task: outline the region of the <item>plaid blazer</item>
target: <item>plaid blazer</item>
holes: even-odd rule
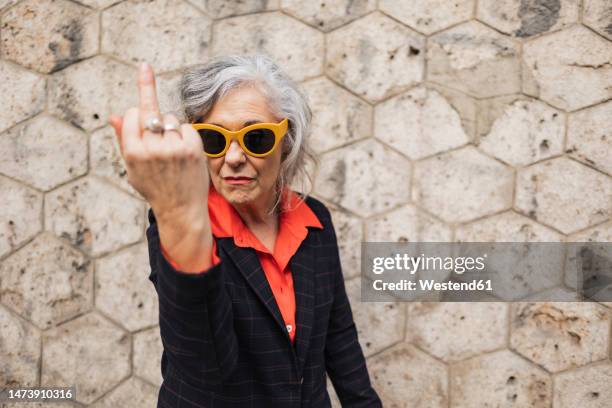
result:
[[[291,343],[283,319],[254,249],[235,246],[232,238],[215,238],[220,262],[202,274],[187,274],[175,270],[161,254],[156,218],[150,208],[148,213],[149,227],[146,231],[151,269],[149,279],[153,282],[159,298],[160,331],[163,347],[161,366],[163,379],[158,398],[158,407],[175,408],[213,407],[254,407],[279,408],[332,407],[326,385],[327,372],[343,407],[382,408],[381,400],[371,385],[364,356],[360,345],[344,283],[336,237],[329,210],[318,200],[308,196],[306,203],[318,217],[324,229],[309,228],[308,234],[290,261],[296,299],[296,331],[295,346]]]

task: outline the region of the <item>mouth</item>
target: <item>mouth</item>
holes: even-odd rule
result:
[[[224,177],[223,180],[227,183],[233,185],[242,185],[251,183],[254,179],[254,178],[242,176],[238,176],[240,177]]]

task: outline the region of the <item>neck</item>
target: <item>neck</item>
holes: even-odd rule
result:
[[[250,228],[266,226],[276,226],[278,222],[278,210],[276,210],[270,215],[270,211],[276,200],[275,194],[267,194],[256,202],[254,202],[243,204],[236,204],[234,207],[246,225]]]

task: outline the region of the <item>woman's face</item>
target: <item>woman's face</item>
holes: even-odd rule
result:
[[[282,151],[280,143],[270,155],[259,158],[250,156],[244,152],[237,141],[233,140],[228,150],[224,156],[214,158],[208,157],[208,167],[211,180],[216,190],[229,202],[235,205],[248,204],[271,205],[275,199],[274,192],[274,186],[279,176]],[[221,99],[217,101],[209,112],[204,118],[203,122],[218,125],[228,130],[236,131],[256,122],[278,123],[282,118],[275,117],[268,107],[267,101],[262,93],[255,86],[244,86],[230,91]],[[248,177],[248,181],[234,180],[230,178]]]

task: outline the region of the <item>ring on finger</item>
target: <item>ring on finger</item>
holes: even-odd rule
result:
[[[145,122],[144,128],[154,133],[163,133],[164,129],[164,127],[160,119],[156,117],[151,117],[153,118],[148,118]]]
[[[180,133],[180,129],[178,125],[173,123],[164,123],[163,128],[164,131],[175,131]]]

